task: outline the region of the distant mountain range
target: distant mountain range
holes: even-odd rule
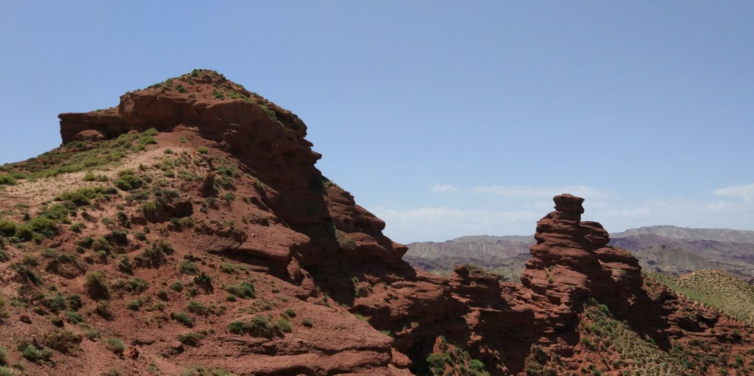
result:
[[[745,280],[750,283],[754,282],[754,231],[745,231],[726,229],[697,229],[672,226],[648,226],[611,234],[611,245],[629,250],[638,258],[645,271],[679,275],[706,269],[720,269]],[[529,247],[534,241],[533,236],[466,236],[443,242],[417,242],[408,244],[409,250],[404,258],[415,267],[447,276],[451,272],[454,265],[467,263],[476,265],[501,274],[506,280],[517,281],[524,266],[529,257]]]

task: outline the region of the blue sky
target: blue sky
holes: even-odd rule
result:
[[[754,231],[754,2],[635,1],[629,2],[402,2],[396,1],[146,2],[74,2],[8,1],[0,3],[0,124],[1,135],[0,163],[23,160],[59,145],[57,114],[116,106],[120,94],[199,68],[212,68],[298,114],[309,126],[309,138],[324,156],[317,166],[330,178],[354,194],[358,202],[388,222],[386,233],[401,242],[447,239],[470,234],[530,234],[537,220],[551,209],[551,195],[567,191],[587,197],[585,218],[602,222],[611,232],[644,225],[667,224],[694,227],[727,227]]]

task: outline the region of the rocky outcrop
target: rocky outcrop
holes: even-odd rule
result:
[[[535,236],[537,243],[530,248],[532,256],[522,275],[522,283],[536,293],[547,298],[553,305],[574,308],[570,310],[563,310],[566,316],[574,316],[579,303],[587,296],[593,297],[626,314],[628,308],[624,302],[633,300],[632,296],[641,290],[641,270],[636,259],[626,251],[606,246],[609,242],[609,234],[598,222],[581,221],[583,199],[569,194],[555,196],[555,210],[537,222],[537,230]]]
[[[126,133],[132,129],[130,126],[125,123],[118,110],[113,108],[86,113],[63,113],[59,115],[61,127],[61,137],[64,144],[74,141],[92,139],[97,140],[109,137],[116,137],[121,134]]]

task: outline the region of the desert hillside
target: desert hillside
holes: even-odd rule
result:
[[[320,156],[306,139],[307,127],[296,115],[210,70],[198,70],[122,95],[117,107],[85,113],[60,114],[62,146],[39,156],[0,168],[0,375],[180,375],[184,376],[287,375],[744,375],[754,372],[754,333],[744,309],[730,309],[733,298],[717,299],[706,276],[703,283],[645,278],[639,261],[628,251],[610,245],[610,235],[598,222],[581,221],[584,199],[566,194],[554,196],[555,208],[537,223],[534,241],[510,255],[531,254],[520,274],[520,283],[501,281],[500,276],[473,265],[457,265],[446,278],[414,269],[404,258],[408,248],[383,236],[384,222],[356,203],[352,195],[327,178],[314,166]],[[474,247],[474,258],[486,259],[492,252],[488,247]]]

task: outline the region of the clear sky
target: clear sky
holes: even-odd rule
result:
[[[309,126],[309,138],[325,157],[317,164],[324,174],[355,195],[356,201],[388,222],[386,233],[401,242],[448,239],[462,235],[533,234],[535,222],[552,208],[551,195],[567,191],[587,198],[585,218],[600,221],[611,231],[656,224],[754,229],[754,1],[635,1],[625,2],[293,1],[250,2],[84,1],[75,2],[1,1],[0,6],[0,163],[23,160],[60,145],[57,113],[95,110],[116,105],[121,94],[199,68],[212,68],[298,114]]]

